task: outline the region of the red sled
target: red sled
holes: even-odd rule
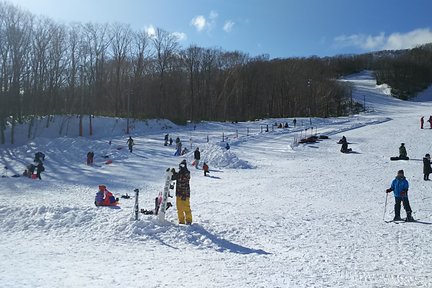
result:
[[[107,165],[111,164],[114,162],[111,160],[112,159],[108,160],[104,163]]]
[[[32,174],[31,177],[31,179],[37,179],[37,175],[36,174]]]
[[[117,201],[115,202],[107,204],[109,203],[96,203],[95,201],[95,205],[98,207],[103,207],[114,206],[118,206],[120,203]]]

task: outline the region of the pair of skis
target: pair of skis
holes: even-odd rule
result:
[[[155,214],[157,214],[160,221],[164,221],[168,204],[169,191],[170,189],[173,174],[170,168],[169,167],[166,171],[165,176],[165,183],[163,192],[160,196],[156,198],[156,204],[155,202],[156,209]],[[140,211],[139,210],[139,189],[134,189],[135,195],[135,201],[134,210],[135,220],[138,220]]]

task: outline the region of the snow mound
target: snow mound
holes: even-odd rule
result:
[[[215,144],[208,143],[200,146],[201,156],[200,164],[206,162],[210,166],[210,170],[213,167],[221,168],[240,169],[253,169],[254,167],[248,162],[244,160],[239,159],[235,153],[230,150],[226,150],[225,148]],[[194,152],[192,151],[186,155],[190,163],[194,160]]]
[[[412,98],[411,101],[416,102],[428,102],[432,101],[432,85],[429,86],[429,87],[416,95],[416,97]]]

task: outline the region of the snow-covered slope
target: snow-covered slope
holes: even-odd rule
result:
[[[126,136],[100,129],[98,136],[81,138],[69,137],[53,138],[46,135],[18,145],[0,148],[0,164],[9,166],[8,175],[21,172],[36,150],[46,152],[46,171],[41,181],[18,178],[0,178],[0,287],[428,287],[432,286],[431,233],[432,225],[413,223],[395,224],[383,222],[385,191],[397,170],[404,169],[411,185],[410,194],[414,217],[432,223],[432,184],[422,180],[422,156],[431,151],[430,130],[419,130],[419,118],[432,112],[432,104],[405,102],[389,97],[385,87],[377,87],[371,73],[365,72],[343,79],[354,85],[354,98],[361,102],[365,99],[370,113],[333,119],[313,119],[313,126],[332,138],[315,144],[296,146],[294,139],[306,134],[304,126],[261,133],[261,126],[288,120],[280,119],[235,124],[227,123],[201,123],[194,129],[192,125],[163,127],[154,123],[133,133],[136,143],[134,154],[125,148]],[[152,208],[154,198],[163,187],[164,170],[168,167],[176,167],[183,157],[173,157],[174,148],[162,146],[164,133],[180,137],[188,148],[200,146],[204,160],[209,162],[212,177],[203,177],[202,171],[191,167],[192,210],[195,224],[189,227],[177,226],[175,207],[167,212],[168,223],[160,223],[151,216],[141,215],[139,221],[131,220],[134,200],[121,200],[121,209],[95,208],[93,203],[98,184],[105,183],[114,194],[132,193],[134,188],[141,189],[140,208]],[[406,143],[411,161],[390,162],[388,157],[397,155],[400,142]],[[342,154],[336,142],[344,134],[357,154]],[[90,150],[96,151],[95,167],[85,166],[85,155]],[[223,149],[222,132],[232,147],[228,152]],[[389,196],[386,219],[392,218],[392,200]],[[103,165],[108,155],[114,164]],[[310,119],[299,119],[300,124],[307,124]],[[185,155],[190,164],[192,155]],[[109,123],[99,127],[111,127]]]

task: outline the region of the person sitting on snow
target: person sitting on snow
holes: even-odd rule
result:
[[[406,146],[405,148],[405,143],[401,143],[401,146],[399,148],[399,158],[402,159],[406,159],[408,158],[407,153]]]
[[[96,194],[95,199],[95,205],[98,206],[109,206],[117,202],[118,202],[118,198],[115,198],[111,192],[106,189],[108,188],[104,185],[99,185],[99,190]]]
[[[400,213],[401,207],[401,201],[403,204],[403,206],[406,211],[407,216],[406,221],[411,222],[415,221],[412,215],[412,210],[408,198],[408,194],[409,184],[404,175],[404,170],[399,170],[395,179],[393,180],[390,188],[386,190],[386,194],[387,193],[393,192],[395,199],[395,209],[394,207],[395,215],[393,221],[401,221]]]
[[[205,175],[206,177],[209,172],[209,167],[205,161],[203,165],[204,177]]]

